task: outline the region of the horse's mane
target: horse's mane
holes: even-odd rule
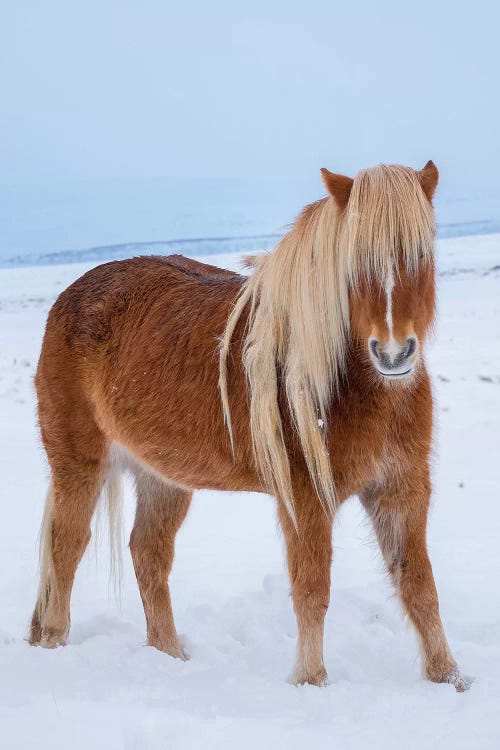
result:
[[[325,198],[305,207],[292,227],[273,252],[252,260],[253,271],[247,280],[229,316],[220,349],[220,389],[225,420],[233,443],[227,381],[228,357],[233,334],[242,312],[249,307],[243,349],[243,363],[249,386],[251,436],[256,464],[267,488],[284,502],[291,516],[295,520],[291,473],[278,400],[279,386],[283,386],[292,422],[296,430],[312,482],[325,510],[332,512],[335,505],[335,493],[326,441],[328,407],[344,369],[349,335],[349,291],[363,275],[377,279],[383,285],[402,259],[409,271],[416,270],[420,258],[432,257],[435,230],[432,208],[419,183],[417,173],[406,167],[381,165],[361,172],[355,177],[347,207],[340,213],[331,198]]]

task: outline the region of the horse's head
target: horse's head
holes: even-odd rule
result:
[[[351,329],[353,337],[365,343],[367,353],[373,365],[379,373],[385,377],[394,379],[403,378],[413,373],[419,360],[426,333],[434,318],[434,272],[432,262],[428,260],[411,273],[400,263],[399,272],[388,278],[387,282],[383,287],[380,283],[363,281],[350,295]]]
[[[350,337],[360,345],[369,363],[387,380],[399,380],[414,373],[420,359],[424,340],[435,315],[435,299],[432,198],[438,181],[438,170],[431,161],[420,171],[390,167],[364,171],[353,180],[323,170],[323,179],[339,211],[343,213],[348,247],[347,258],[351,280],[349,291]]]

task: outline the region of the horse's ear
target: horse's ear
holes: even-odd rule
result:
[[[439,173],[437,168],[433,161],[429,160],[422,170],[418,171],[417,172],[418,179],[425,194],[429,201],[432,201],[438,182]]]
[[[342,211],[346,208],[350,195],[353,183],[353,179],[349,177],[331,172],[325,168],[321,168],[321,173],[323,182],[329,194],[331,195],[340,211]]]

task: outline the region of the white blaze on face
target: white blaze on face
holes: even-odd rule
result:
[[[388,329],[389,337],[388,343],[384,348],[385,351],[389,356],[394,361],[401,351],[401,347],[395,339],[393,333],[393,291],[395,283],[394,278],[394,272],[392,266],[391,267],[387,277],[385,286],[386,300],[386,324]]]
[[[391,267],[387,277],[385,286],[386,300],[386,322],[389,332],[389,336],[392,340],[393,335],[392,326],[393,326],[392,305],[392,297],[394,285],[394,276],[392,266]]]

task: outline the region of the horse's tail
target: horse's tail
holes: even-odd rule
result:
[[[118,466],[113,465],[108,473],[103,490],[103,494],[108,521],[109,535],[110,561],[110,581],[113,585],[115,595],[120,602],[121,594],[123,571],[123,492],[122,471]]]
[[[122,572],[123,562],[122,558],[123,538],[122,507],[122,473],[120,467],[110,464],[100,497],[104,506],[108,521],[110,556],[110,580],[113,584],[114,592],[119,600],[121,594]],[[35,607],[31,628],[32,632],[30,639],[34,638],[34,629],[39,629],[49,602],[49,597],[52,588],[55,584],[55,577],[51,575],[53,566],[52,547],[52,532],[54,509],[54,489],[51,481],[47,494],[39,536],[39,565],[40,579],[37,600]]]
[[[50,591],[50,583],[52,564],[52,525],[54,501],[53,485],[51,481],[47,493],[39,535],[39,567],[40,577],[38,593],[33,620],[37,619],[40,624],[46,608],[47,608]]]

